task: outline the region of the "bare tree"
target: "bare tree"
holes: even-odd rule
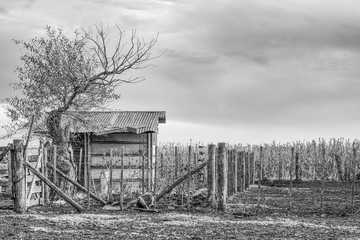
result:
[[[70,133],[69,126],[64,125],[63,117],[77,119],[76,113],[80,111],[92,110],[101,108],[109,101],[118,99],[120,96],[116,89],[121,83],[136,83],[145,79],[142,77],[134,77],[126,75],[132,71],[149,66],[149,61],[159,56],[152,57],[152,50],[157,41],[158,35],[146,41],[138,37],[136,31],[132,31],[129,37],[117,26],[115,34],[101,24],[85,29],[77,30],[72,38],[67,37],[61,29],[55,29],[51,27],[46,27],[46,37],[35,37],[28,41],[14,40],[15,44],[20,45],[22,50],[21,59],[24,65],[16,68],[19,77],[18,81],[12,84],[15,90],[21,91],[21,95],[7,98],[3,100],[7,105],[7,113],[13,122],[7,128],[9,134],[29,126],[29,121],[34,115],[38,128],[42,122],[44,131],[52,140],[53,144],[58,145],[59,166],[62,170],[70,175],[75,174],[68,150]]]

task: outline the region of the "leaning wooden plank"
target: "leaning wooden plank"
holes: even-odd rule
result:
[[[73,184],[75,186],[80,190],[86,193],[89,191],[84,187],[78,183],[74,181],[71,179],[60,170],[58,169],[56,169],[56,172],[62,177],[66,180]],[[93,193],[91,192],[90,191],[90,196],[94,199],[101,203],[105,205],[107,202]],[[54,169],[54,166],[49,163],[47,163],[47,166],[52,167],[50,168]]]
[[[185,180],[190,176],[196,173],[206,166],[207,165],[209,161],[206,161],[194,169],[183,175],[183,176],[176,180],[176,181],[166,188],[156,196],[156,201],[160,200],[163,197],[167,194],[173,189]]]
[[[32,172],[38,177],[47,185],[51,188],[61,197],[72,206],[79,212],[83,211],[83,208],[76,202],[72,199],[60,189],[49,180],[46,178],[45,178],[43,174],[42,174],[30,165],[29,163],[25,162],[24,165]]]
[[[31,183],[29,189],[26,191],[28,191],[27,196],[27,200],[30,200],[31,196],[33,192],[32,190],[33,190],[35,183],[35,175],[32,175]],[[38,161],[36,163],[35,169],[37,169],[42,165],[39,165],[42,160],[42,155],[40,152],[40,155],[38,157]]]
[[[10,149],[10,146],[8,146],[8,147],[4,149],[2,153],[0,155],[0,163],[6,155]]]

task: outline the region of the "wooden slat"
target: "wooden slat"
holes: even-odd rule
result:
[[[114,144],[129,145],[133,144],[136,145],[141,145],[146,144],[146,142],[132,141],[122,141],[119,140],[115,141],[92,141],[92,145],[93,143],[100,144]]]
[[[138,169],[124,169],[124,179],[127,178],[140,178],[141,176],[141,171]],[[94,179],[100,179],[101,175],[101,172],[106,170],[100,169],[91,169],[92,175]],[[120,169],[114,169],[113,172],[113,179],[120,179],[120,175],[121,171]]]
[[[96,143],[92,143],[91,146],[91,154],[97,154],[110,153],[110,149],[113,149],[118,151],[119,152],[120,152],[122,147],[126,148],[126,152],[137,152],[142,148],[138,145],[132,144],[128,145],[118,144],[108,144]]]
[[[91,165],[94,166],[105,166],[110,164],[110,161],[111,157],[106,157],[92,156],[91,161]],[[141,166],[141,157],[139,156],[135,156],[137,157],[124,157],[124,166],[132,165],[135,166]],[[121,160],[120,157],[114,157],[113,164],[113,166],[120,166],[121,162],[119,161]]]
[[[142,167],[143,166],[132,165],[131,165],[124,166],[124,169],[131,169],[141,171]],[[109,169],[109,165],[91,165],[91,169],[105,169],[103,170]],[[114,169],[121,169],[121,166],[113,166]]]
[[[130,134],[112,133],[114,134],[100,135],[92,135],[91,138],[91,142],[98,141],[104,142],[119,141],[138,141],[136,142],[142,141],[140,140],[144,138],[141,136],[145,134]]]
[[[39,155],[39,149],[37,148],[27,148],[26,152],[27,156],[34,155]]]
[[[30,187],[27,191],[27,200],[29,200],[30,199],[33,192],[35,192],[32,190],[36,188],[34,187],[39,187],[35,185],[35,181],[38,181],[38,177],[37,177],[32,173],[30,177],[26,179],[26,182],[31,182]],[[34,168],[38,170],[41,169],[42,161],[42,155],[41,153],[38,157],[37,162],[30,163],[31,166],[35,165],[35,167]],[[42,188],[40,184],[40,193],[42,190]],[[30,179],[31,177],[31,181]],[[39,191],[38,189],[37,191]]]
[[[41,185],[39,186],[34,185],[31,189],[28,189],[30,190],[26,193],[29,195],[34,194],[32,193],[37,193],[42,192],[42,186]],[[28,192],[31,191],[31,193]]]

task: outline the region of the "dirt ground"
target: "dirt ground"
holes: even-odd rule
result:
[[[230,198],[226,213],[220,213],[209,208],[198,208],[190,210],[161,208],[159,213],[140,213],[134,210],[121,211],[106,211],[95,205],[89,210],[81,214],[77,213],[67,205],[56,205],[32,207],[26,214],[16,214],[10,210],[0,210],[0,239],[360,239],[360,193],[356,192],[354,208],[349,201],[349,186],[335,185],[329,182],[326,187],[323,208],[319,204],[319,188],[317,183],[305,183],[294,186],[292,208],[289,210],[288,187],[274,184],[261,187],[260,203],[258,197],[257,186],[252,186],[246,193],[238,194]]]

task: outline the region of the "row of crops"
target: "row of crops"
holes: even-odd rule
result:
[[[360,202],[358,190],[360,177],[359,171],[360,167],[360,141],[340,138],[338,139],[319,139],[311,141],[301,141],[283,144],[274,142],[260,145],[240,144],[235,145],[227,144],[228,178],[228,197],[239,191],[231,191],[234,180],[233,168],[235,160],[240,164],[245,164],[248,172],[247,176],[249,184],[256,184],[256,202],[263,201],[276,207],[282,207],[286,209],[297,204],[300,212],[306,209],[312,211],[318,207],[323,210],[327,207],[333,211],[341,206],[340,210],[349,209],[354,212]],[[208,159],[208,145],[200,143],[192,143],[185,145],[171,143],[158,146],[157,157],[157,189],[160,190]],[[191,177],[173,190],[173,194],[189,196],[196,193],[201,189],[208,188],[207,170],[206,168],[197,174]],[[250,187],[247,191],[239,190],[243,202],[253,198]],[[278,198],[283,192],[289,200],[284,206],[279,206]],[[267,185],[279,187],[266,190]],[[278,189],[281,193],[273,193],[274,189]],[[259,178],[261,180],[262,190],[260,190]]]
[[[296,179],[307,180],[318,180],[322,178],[328,180],[351,181],[357,175],[357,169],[360,169],[359,153],[360,142],[356,140],[354,141],[347,139],[340,138],[338,139],[328,139],[330,140],[321,139],[310,141],[301,141],[283,144],[273,142],[269,144],[257,145],[228,145],[228,149],[238,151],[250,152],[254,154],[255,162],[259,165],[260,153],[260,146],[262,149],[262,177],[265,179],[276,179],[281,180],[290,178],[290,168]],[[163,144],[158,147],[158,152],[159,172],[166,175],[169,179],[173,179],[185,172],[190,168],[207,159],[207,146],[199,143],[185,145],[175,144]]]

